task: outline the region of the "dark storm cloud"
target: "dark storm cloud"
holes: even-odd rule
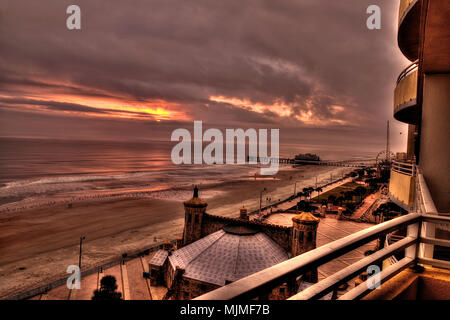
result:
[[[40,92],[83,96],[113,98],[139,102],[162,100],[177,104],[179,110],[191,118],[213,124],[224,124],[245,126],[272,125],[290,132],[303,127],[329,127],[345,140],[366,133],[378,135],[382,146],[385,121],[392,118],[392,97],[395,78],[406,63],[396,46],[396,22],[398,1],[348,0],[290,0],[240,1],[182,0],[122,1],[98,0],[58,1],[42,0],[38,1],[6,0],[0,6],[0,95],[5,94],[17,98],[26,97],[37,100]],[[211,96],[227,97],[262,105],[283,104],[289,108],[291,116],[282,118],[276,110],[267,109],[257,112],[231,104],[209,101]],[[66,7],[75,2],[82,9],[82,31],[70,31],[65,28]],[[379,4],[382,10],[382,30],[368,30],[366,26],[366,8],[371,4]],[[87,106],[60,104],[52,100],[46,109],[77,108],[82,112],[108,112]],[[317,122],[307,123],[301,116],[309,110]],[[336,105],[344,108],[341,113],[332,108]],[[325,135],[329,133],[316,129],[315,133]]]
[[[78,113],[89,114],[106,115],[127,114],[133,116],[154,119],[154,117],[148,113],[132,111],[112,109],[103,108],[101,109],[73,103],[69,103],[53,101],[37,100],[33,99],[13,98],[0,98],[0,109],[3,103],[3,109],[6,110],[10,107],[15,106],[37,106],[47,110],[62,111],[74,112]]]

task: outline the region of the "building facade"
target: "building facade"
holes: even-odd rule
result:
[[[399,9],[398,30],[398,45],[403,54],[411,61],[411,65],[406,68],[398,77],[394,93],[394,117],[398,120],[408,124],[407,159],[394,161],[391,171],[389,190],[391,200],[403,208],[411,212],[418,211],[419,202],[418,197],[419,176],[427,185],[434,204],[433,211],[443,214],[450,212],[450,150],[449,146],[450,134],[448,127],[450,120],[450,29],[447,24],[450,16],[450,3],[446,0],[401,0]],[[445,239],[450,237],[449,228],[445,226],[429,227],[424,232],[430,237]],[[431,258],[435,254],[442,258],[450,258],[448,249],[436,246],[433,251],[431,246],[427,246],[428,250],[427,256]]]

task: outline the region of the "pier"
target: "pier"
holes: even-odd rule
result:
[[[370,166],[374,166],[376,163],[376,159],[356,160],[301,160],[293,158],[273,158],[251,157],[247,156],[247,163],[251,160],[256,161],[260,163],[268,163],[270,159],[271,163],[290,164],[295,166],[306,165],[336,166],[337,167],[345,167],[364,168]]]

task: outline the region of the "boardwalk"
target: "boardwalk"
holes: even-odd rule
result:
[[[287,164],[293,164],[294,166],[307,165],[317,165],[328,166],[347,167],[362,168],[375,166],[373,165],[377,164],[375,159],[360,160],[318,160],[320,161],[312,160],[300,160],[293,158],[270,158],[251,157],[247,157],[247,161],[256,161],[262,163],[267,163],[269,160],[274,163]]]
[[[282,212],[287,210],[295,206],[296,206],[299,201],[299,197],[297,197],[289,201],[286,201],[272,208],[272,212]],[[322,188],[322,192],[320,193],[324,193],[335,188],[344,184],[352,181],[353,178],[349,177],[349,178],[339,181]],[[271,211],[270,212],[271,209],[266,207],[261,210],[261,213],[263,217],[269,215]],[[251,219],[258,219],[258,215],[254,215]]]
[[[70,290],[64,285],[55,288],[44,294],[41,294],[31,298],[31,300],[91,300],[94,290],[98,289],[100,285],[100,281],[103,276],[110,275],[114,276],[117,282],[118,287],[117,291],[122,293],[123,300],[143,300],[162,299],[168,289],[160,286],[155,287],[150,285],[150,280],[143,278],[143,272],[148,270],[148,263],[155,252],[147,256],[135,258],[127,261],[123,264],[119,264],[105,269],[101,272],[92,274],[82,278],[81,284],[81,288]]]

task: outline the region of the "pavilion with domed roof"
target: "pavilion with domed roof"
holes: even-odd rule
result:
[[[198,188],[195,186],[193,197],[184,203],[185,213],[185,219],[183,235],[176,247],[169,250],[158,250],[149,264],[151,284],[156,285],[163,285],[167,287],[166,299],[191,299],[202,294],[299,255],[316,247],[316,233],[319,220],[310,213],[302,212],[292,218],[292,226],[285,226],[255,221],[250,221],[246,209],[241,207],[238,217],[234,218],[213,215],[206,213],[207,203],[198,197]],[[274,299],[284,299],[297,292],[300,285],[300,279],[294,279],[273,290],[267,298]],[[313,270],[307,274],[307,281],[317,281],[317,272]]]

